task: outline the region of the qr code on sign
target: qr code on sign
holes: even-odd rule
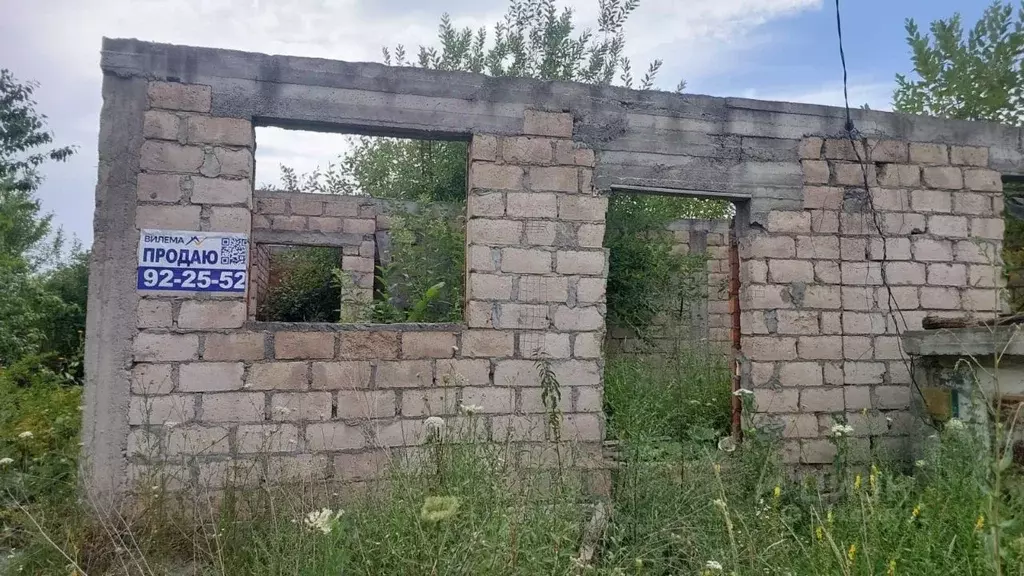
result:
[[[224,265],[232,265],[245,264],[248,250],[248,242],[246,238],[222,238],[221,242],[220,263]]]

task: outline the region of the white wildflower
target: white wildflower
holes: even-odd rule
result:
[[[334,511],[328,508],[323,509],[311,512],[307,514],[304,520],[304,525],[311,530],[317,530],[325,534],[329,534],[333,529],[336,523],[343,513],[343,510]]]
[[[706,561],[705,567],[707,570],[716,571],[722,571],[723,567],[721,563],[713,560]]]
[[[0,458],[0,466],[6,466],[11,464],[15,461],[11,458],[7,457],[3,458]]]
[[[465,404],[460,405],[460,410],[470,415],[482,412],[483,411],[483,407],[479,405]]]
[[[725,436],[719,440],[717,445],[718,449],[727,453],[731,453],[735,451],[737,447],[735,440],[730,436]]]
[[[964,430],[965,426],[962,420],[954,418],[948,421],[946,425],[950,430]]]
[[[424,422],[424,428],[428,435],[440,435],[444,430],[445,426],[445,422],[442,418],[435,416],[427,418]]]
[[[733,393],[734,396],[741,397],[748,396],[752,396],[755,394],[752,390],[744,388],[740,388]]]
[[[839,437],[851,435],[854,433],[854,428],[846,424],[836,423],[831,428],[831,435],[835,437]]]
[[[920,468],[924,468],[926,465],[926,461],[924,460],[919,460],[915,461],[915,467]]]
[[[25,431],[18,434],[18,438],[21,439],[29,439],[33,437],[33,433],[30,431]]]
[[[714,501],[713,499],[713,504],[720,509],[724,511],[728,510],[727,509],[727,505],[725,501],[721,499],[715,499]]]

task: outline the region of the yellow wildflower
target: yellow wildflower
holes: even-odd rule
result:
[[[861,487],[862,483],[862,478],[860,474],[855,475],[854,484],[854,489],[858,491]]]
[[[773,496],[775,500],[778,500],[781,496],[781,487],[780,485],[776,485],[773,491]]]
[[[823,527],[819,525],[819,526],[816,527],[815,532],[816,537],[818,541],[822,541],[823,539],[824,532]]]
[[[856,544],[851,544],[847,552],[847,558],[850,563],[854,562],[855,558],[856,558],[857,548]]]
[[[889,562],[887,572],[887,576],[895,576],[896,572],[896,560],[892,558]]]
[[[915,519],[919,518],[921,511],[921,504],[916,504],[912,511],[912,520]]]
[[[830,528],[833,524],[833,519],[834,521],[833,512],[829,510],[826,517],[827,523]]]
[[[975,527],[974,528],[975,532],[979,532],[983,530],[985,523],[984,515],[980,513],[975,523]]]
[[[713,468],[716,474],[719,474],[721,471],[721,467],[719,463],[714,463],[713,466]]]

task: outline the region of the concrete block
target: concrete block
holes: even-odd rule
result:
[[[191,202],[202,204],[231,205],[240,204],[247,205],[251,204],[252,190],[252,182],[247,179],[235,180],[224,178],[207,178],[199,176],[192,177],[193,187]]]
[[[275,359],[305,359],[330,358],[334,357],[335,337],[332,332],[276,332],[274,338]]]
[[[233,334],[209,334],[205,336],[203,355],[203,360],[214,361],[237,360],[262,360],[265,356],[265,338],[263,333],[235,333]]]
[[[526,110],[524,116],[523,133],[529,135],[547,136],[559,138],[572,138],[573,123],[572,115],[568,113],[562,113],[548,112],[533,110]]]
[[[453,389],[441,388],[407,390],[402,392],[401,399],[401,408],[400,412],[403,417],[414,417],[447,416],[458,412],[457,390]]]
[[[128,424],[133,425],[141,425],[172,426],[192,421],[195,417],[196,395],[174,395],[169,395],[142,397],[132,395],[129,402]]]
[[[880,140],[876,141],[868,140],[868,157],[871,163],[906,163],[909,159],[908,145],[905,141],[897,140]]]
[[[481,134],[474,134],[472,138],[469,150],[471,160],[475,160],[496,161],[497,137],[493,135]]]
[[[194,334],[165,334],[142,332],[136,336],[133,345],[133,353],[136,362],[184,361],[198,359],[198,336]]]
[[[244,119],[203,116],[189,116],[187,124],[187,139],[190,144],[208,144],[228,146],[240,146],[252,148],[254,144],[254,133],[252,123]]]
[[[954,288],[934,287],[922,287],[920,291],[921,307],[928,309],[960,309],[960,291]]]
[[[505,220],[481,219],[470,219],[467,225],[467,241],[471,244],[499,246],[514,246],[520,244],[524,225],[521,221]]]
[[[937,166],[931,167],[927,166],[922,169],[922,180],[925,186],[930,188],[954,190],[961,190],[964,186],[964,181],[961,169],[957,167],[941,166]]]
[[[514,349],[514,333],[508,331],[486,330],[467,330],[462,333],[462,355],[468,357],[508,357],[513,355]]]
[[[574,275],[572,274],[591,275],[603,275],[605,268],[605,250],[579,251],[559,250],[556,254],[556,272],[559,274]]]
[[[876,285],[882,284],[881,263],[875,262],[842,262],[840,266],[842,279],[842,283],[849,286]],[[898,263],[885,263],[890,266]],[[893,278],[889,278],[890,282]]]
[[[801,165],[803,170],[804,180],[804,184],[828,184],[830,177],[830,170],[827,162],[820,160],[802,160]]]
[[[521,167],[509,165],[500,165],[484,162],[472,162],[469,178],[469,187],[496,190],[521,190],[523,186],[523,176],[524,172]]]
[[[595,222],[604,222],[608,201],[607,197],[601,196],[597,197],[580,195],[561,195],[558,199],[558,216],[561,220]]]
[[[249,370],[245,385],[246,389],[261,390],[304,390],[309,387],[308,364],[304,362],[267,362],[253,364]]]
[[[184,300],[181,305],[178,316],[177,324],[180,329],[195,329],[199,330],[239,328],[245,323],[247,311],[245,302],[240,300],[235,301],[227,300]]]
[[[139,201],[146,202],[176,203],[180,201],[185,194],[186,184],[182,180],[186,177],[175,174],[159,174],[139,173],[137,183],[137,197]]]
[[[474,190],[468,195],[467,202],[467,214],[469,218],[483,217],[502,218],[505,214],[505,198],[502,192],[495,192],[483,193],[478,190]]]
[[[202,394],[202,415],[200,419],[205,422],[255,422],[264,420],[264,413],[265,401],[263,393],[249,392],[225,392],[213,394]]]
[[[988,148],[984,147],[964,146],[954,145],[950,149],[950,160],[953,165],[975,166],[980,167],[987,167],[989,162],[989,152]]]
[[[835,187],[813,186],[805,186],[803,190],[804,194],[804,209],[815,210],[837,210],[841,208],[843,200],[843,189]]]
[[[870,360],[873,355],[873,347],[872,338],[868,336],[843,336],[843,351],[844,359],[849,360]]]
[[[140,167],[146,171],[197,173],[202,165],[204,156],[201,148],[190,146],[183,146],[174,142],[150,140],[144,142],[140,154]]]
[[[797,358],[796,338],[773,336],[749,336],[741,340],[743,354],[751,361],[770,361],[793,360]]]
[[[972,238],[999,240],[1003,239],[1005,227],[1005,221],[1001,218],[971,218],[970,223],[971,232],[970,234]]]
[[[368,444],[361,428],[356,425],[349,425],[342,422],[309,423],[305,429],[306,446],[310,450],[316,452],[324,451],[355,450],[363,448]]]
[[[894,286],[903,285],[919,285],[925,283],[925,273],[926,269],[924,263],[914,262],[884,262],[887,283]]]
[[[964,169],[965,187],[970,190],[977,191],[1000,192],[1003,190],[1001,176],[996,170],[980,169]]]
[[[553,324],[556,330],[577,331],[583,331],[600,330],[604,328],[604,317],[598,307],[593,306],[572,308],[560,305],[555,310]]]
[[[772,413],[790,413],[798,411],[799,395],[799,390],[795,389],[766,389],[760,388],[754,390],[756,408],[758,412]]]
[[[573,356],[577,358],[589,359],[601,357],[604,338],[602,334],[598,332],[587,332],[573,335]]]
[[[491,414],[507,414],[515,411],[515,396],[513,388],[495,387],[467,387],[462,390],[462,401],[463,405],[478,407],[480,413]]]
[[[993,216],[994,212],[991,198],[992,194],[978,194],[962,192],[954,195],[954,207],[953,212],[957,214],[984,216]]]
[[[818,137],[805,137],[800,142],[798,149],[798,154],[801,159],[818,159],[822,157],[823,139]]]
[[[518,291],[516,301],[521,302],[539,303],[550,302],[567,302],[568,296],[569,277],[553,277],[524,275],[519,278]],[[558,253],[560,257],[558,267],[562,269],[562,255],[570,253],[562,251]],[[576,264],[585,264],[585,259],[576,260]],[[597,253],[602,259],[602,271],[603,269],[603,253]],[[585,256],[595,253],[585,253],[579,253]],[[580,273],[578,272],[565,272],[569,273]]]
[[[802,360],[815,360],[828,359],[839,360],[843,358],[843,351],[842,338],[839,336],[800,336],[797,340],[797,348],[798,357]]]
[[[218,392],[242,389],[243,366],[242,362],[199,362],[197,363],[187,363],[180,365],[178,390],[184,392]]]
[[[874,408],[883,410],[890,409],[900,410],[908,408],[910,404],[910,386],[876,386],[873,390],[875,399]]]
[[[771,283],[809,282],[814,282],[814,273],[812,263],[806,260],[789,260],[771,259],[768,261],[769,267],[769,277]]]
[[[779,364],[779,374],[778,378],[779,382],[782,386],[793,386],[797,387],[816,386],[822,386],[822,369],[819,363],[813,362],[787,362]]]
[[[196,231],[200,228],[200,206],[141,205],[136,208],[135,224],[137,229],[191,230]]]
[[[847,361],[843,366],[844,372],[844,380],[846,385],[881,384],[886,371],[886,364],[881,362],[868,362],[866,361],[854,362]]]
[[[199,455],[226,454],[230,451],[229,438],[229,431],[226,427],[213,426],[209,427],[195,426],[176,426],[170,430],[167,436],[167,456],[190,455],[195,456]]]
[[[206,85],[186,84],[167,82],[155,81],[149,83],[148,90],[149,105],[153,108],[159,108],[200,112],[209,112],[211,108],[212,94],[211,87]]]
[[[877,184],[885,188],[912,188],[920,186],[921,178],[921,169],[918,165],[898,164],[882,164],[877,171]]]
[[[782,334],[807,335],[817,335],[819,331],[818,312],[798,310],[776,310],[777,329],[777,333]]]
[[[149,299],[140,299],[138,303],[137,312],[137,327],[142,328],[166,328],[171,327],[173,319],[171,302]]]
[[[506,163],[517,164],[548,164],[552,162],[554,140],[543,138],[519,137],[504,137],[501,141],[503,159]]]
[[[967,286],[966,266],[962,264],[956,264],[936,263],[928,265],[928,274],[927,283],[936,286]]]
[[[912,142],[909,146],[910,163],[919,164],[943,165],[949,163],[948,147],[942,144],[918,143]]]
[[[513,248],[504,248],[501,252],[501,270],[505,272],[525,274],[544,274],[551,271],[552,253],[545,250]]]
[[[339,362],[313,362],[312,367],[312,388],[327,390],[368,388],[370,384],[372,371],[370,362],[364,361],[343,361]]]
[[[174,386],[174,380],[172,376],[172,364],[151,364],[139,363],[132,368],[131,381],[131,390],[133,394],[144,395],[162,395],[172,393]]]
[[[298,450],[298,427],[293,424],[267,424],[240,425],[236,433],[236,446],[239,454],[256,454],[294,452]]]
[[[425,388],[431,386],[433,382],[433,362],[428,360],[405,360],[403,361],[383,361],[378,363],[376,373],[375,382],[376,388]]]
[[[840,186],[846,186],[864,188],[866,179],[868,187],[877,185],[876,176],[876,171],[874,165],[869,165],[865,166],[859,163],[853,163],[837,162],[833,164],[834,179],[834,183]]]
[[[555,193],[531,192],[507,192],[506,209],[508,216],[514,218],[549,218],[557,212],[557,202]]]
[[[826,139],[824,149],[824,158],[831,160],[864,161],[868,159],[862,142],[856,141],[855,143],[848,139],[843,138],[837,139]]]
[[[182,120],[178,115],[160,110],[150,110],[145,113],[143,127],[143,136],[148,139],[174,140],[178,140],[179,130]]]
[[[452,358],[457,350],[455,333],[447,332],[432,331],[430,332],[404,332],[401,336],[401,352],[402,358],[410,359],[431,358]]]
[[[800,395],[799,408],[801,412],[817,413],[826,412],[840,412],[844,410],[845,404],[844,395],[842,389],[835,387],[825,387],[821,388],[804,388],[800,390]]]
[[[291,392],[289,393],[276,393],[272,395],[270,400],[271,418],[277,422],[324,421],[332,419],[332,398],[329,392]]]
[[[398,358],[399,348],[399,333],[391,331],[346,331],[339,333],[340,345],[340,353],[339,358],[359,360],[372,359],[391,359]]]

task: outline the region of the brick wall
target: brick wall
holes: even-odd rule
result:
[[[579,440],[585,453],[599,454],[603,434],[600,345],[603,339],[605,255],[602,245],[606,198],[597,195],[591,183],[593,152],[573,145],[571,116],[527,111],[524,137],[475,136],[471,146],[466,325],[402,325],[367,327],[330,324],[278,324],[247,322],[246,298],[144,293],[139,302],[137,334],[133,341],[127,454],[132,478],[159,470],[175,483],[278,480],[289,474],[353,481],[374,477],[389,452],[422,443],[425,417],[438,415],[458,421],[460,404],[477,406],[483,437],[540,447],[548,434],[535,359],[547,357],[562,386],[563,438]],[[357,274],[359,286],[372,287],[374,233],[379,212],[372,200],[354,197],[259,192],[253,210],[252,175],[253,132],[249,122],[209,116],[210,93],[201,86],[152,82],[138,186],[137,228],[251,232],[254,243],[249,300],[268,284],[268,244],[338,245],[343,251],[343,268]]]
[[[903,451],[918,421],[909,411],[912,387],[897,333],[920,329],[924,316],[991,312],[996,306],[992,279],[1001,277],[997,262],[1003,230],[1000,174],[989,168],[988,148],[889,140],[852,144],[846,140],[806,138],[799,145],[804,178],[804,209],[769,211],[764,230],[751,229],[740,240],[741,274],[741,330],[745,380],[754,390],[761,425],[776,427],[786,439],[784,456],[791,463],[819,464],[832,462],[834,447],[826,440],[834,420],[846,420],[855,429],[854,456],[865,457],[870,447]],[[857,156],[867,159],[870,196],[864,194],[864,176]]]

